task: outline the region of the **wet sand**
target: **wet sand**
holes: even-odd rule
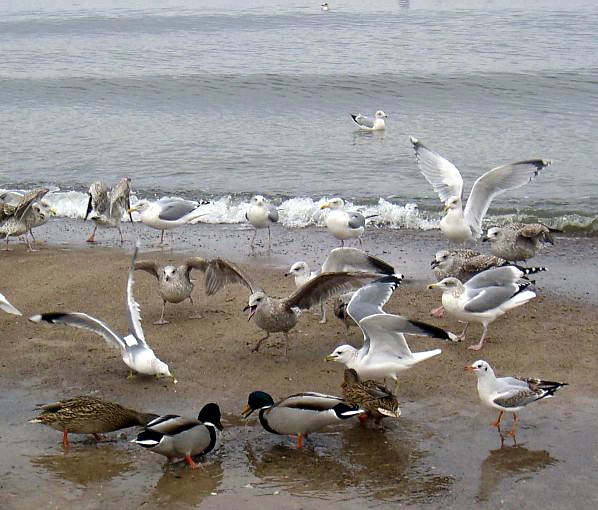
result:
[[[598,499],[594,486],[598,457],[595,423],[598,416],[595,369],[598,314],[594,302],[596,240],[590,238],[566,238],[533,262],[552,270],[537,280],[539,298],[491,324],[487,344],[479,355],[466,350],[469,342],[454,344],[432,339],[409,339],[413,349],[443,348],[443,354],[407,372],[401,382],[401,419],[384,421],[384,429],[363,429],[355,422],[311,436],[303,450],[295,450],[292,438],[267,434],[253,419],[246,425],[238,416],[249,392],[260,388],[277,397],[303,390],[339,394],[343,366],[323,361],[336,344],[347,341],[357,346],[362,342],[357,327],[347,332],[335,318],[320,326],[317,315],[306,313],[292,332],[289,362],[281,361],[282,339],[274,335],[258,354],[249,350],[262,333],[241,311],[246,302],[246,290],[232,287],[207,300],[202,290],[202,274],[196,272],[195,304],[166,305],[167,326],[153,326],[162,308],[153,276],[138,273],[135,294],[141,306],[147,340],[160,358],[166,360],[180,381],[178,385],[139,376],[130,382],[120,356],[95,335],[70,328],[34,324],[2,313],[0,432],[0,493],[8,508],[97,508],[127,502],[131,507],[158,508],[281,508],[347,508],[413,506],[472,508],[480,505],[506,508],[595,507]],[[113,248],[114,232],[102,231],[98,237],[107,241],[97,246],[80,246],[86,232],[80,222],[57,222],[37,236],[53,244],[42,244],[40,253],[26,254],[21,245],[1,256],[2,291],[26,316],[45,311],[85,311],[110,323],[119,331],[125,332],[124,291],[131,246]],[[35,404],[87,392],[147,411],[193,415],[208,401],[219,402],[224,413],[224,443],[219,452],[206,458],[205,469],[191,472],[182,465],[165,467],[163,458],[128,443],[135,431],[109,435],[112,441],[98,443],[83,436],[72,435],[72,446],[65,452],[58,431],[26,422]],[[274,295],[283,296],[292,290],[293,282],[282,277],[289,263],[308,254],[308,262],[318,261],[335,243],[318,229],[276,230],[272,255],[246,256],[248,232],[236,226],[196,226],[177,234],[176,250],[144,250],[142,257],[179,261],[189,253],[211,257],[217,254],[235,259]],[[518,447],[501,448],[497,434],[488,424],[496,415],[478,402],[474,376],[463,372],[463,366],[482,356],[499,372],[563,380],[571,383],[554,398],[530,407],[522,413]],[[448,318],[440,320],[429,317],[429,310],[439,303],[440,294],[425,289],[432,253],[445,245],[436,232],[379,231],[369,234],[366,247],[395,264],[408,277],[386,309],[460,332],[460,325]],[[129,240],[133,229],[141,232],[145,245],[156,240],[155,232],[127,224]],[[471,325],[468,340],[477,341],[481,326]],[[199,309],[204,319],[187,318]]]

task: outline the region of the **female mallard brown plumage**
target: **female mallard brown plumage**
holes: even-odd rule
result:
[[[98,440],[102,438],[99,434],[135,426],[144,426],[150,421],[156,418],[156,414],[141,413],[131,409],[124,407],[119,404],[90,396],[77,396],[52,403],[40,405],[35,409],[42,411],[38,416],[30,420],[30,423],[41,423],[55,429],[63,432],[63,446],[68,447],[68,433],[91,434]]]
[[[374,417],[377,424],[385,416],[398,418],[401,413],[397,399],[387,390],[382,386],[372,380],[361,381],[357,373],[354,369],[345,369],[344,374],[344,380],[341,386],[343,391],[343,396],[346,402],[359,407],[368,411],[366,415],[359,416],[360,422],[364,422],[368,415]]]

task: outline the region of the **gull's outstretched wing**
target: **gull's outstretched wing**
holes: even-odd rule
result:
[[[262,289],[239,269],[229,261],[218,258],[210,261],[207,268],[205,281],[206,291],[207,295],[213,295],[226,285],[233,284],[238,284],[247,287],[252,294]]]
[[[131,207],[130,202],[130,197],[131,189],[130,187],[131,181],[130,177],[125,177],[116,184],[110,193],[110,199],[109,212],[111,217],[114,207],[119,206],[120,208],[128,211]],[[131,223],[132,221],[132,213],[128,212]]]
[[[352,297],[347,306],[347,312],[352,319],[358,324],[366,317],[372,315],[385,313],[382,308],[388,301],[400,284],[402,280],[402,275],[392,275],[375,280],[365,285],[355,292]]]
[[[157,262],[148,260],[138,260],[140,261],[135,261],[134,266],[134,270],[142,270],[147,272],[159,279],[159,270],[160,266]]]
[[[450,198],[455,196],[461,198],[463,191],[463,180],[459,171],[451,162],[429,149],[414,137],[409,137],[414,147],[417,162],[420,170],[428,182],[432,185],[434,190],[439,196],[441,201],[444,203]]]
[[[544,168],[551,164],[550,160],[535,159],[531,160],[520,161],[497,167],[485,173],[476,180],[470,193],[464,212],[464,218],[467,223],[478,236],[482,233],[482,220],[486,213],[493,198],[506,191],[518,188],[530,182]]]
[[[321,272],[342,272],[353,271],[375,273],[389,275],[394,274],[395,270],[390,264],[379,258],[368,254],[362,250],[355,248],[337,248],[330,251],[321,268]]]
[[[9,313],[15,315],[22,315],[22,313],[8,301],[2,293],[0,293],[0,309],[1,309],[7,313]]]
[[[107,185],[102,181],[96,181],[91,184],[88,192],[89,198],[85,217],[85,221],[94,208],[98,214],[107,214],[109,207],[109,196],[108,198],[109,191]]]
[[[141,344],[147,346],[144,335],[141,323],[140,307],[139,303],[135,300],[133,291],[134,289],[134,278],[135,264],[140,242],[137,240],[132,259],[128,275],[126,292],[127,312],[129,323],[129,333],[134,336],[137,341]]]

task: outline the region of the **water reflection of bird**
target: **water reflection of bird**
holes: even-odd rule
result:
[[[497,488],[501,482],[507,479],[515,478],[519,475],[532,473],[540,471],[546,467],[554,464],[559,461],[553,457],[545,450],[541,450],[533,451],[518,445],[513,447],[505,447],[490,451],[488,456],[482,461],[480,472],[480,484],[477,496],[478,499],[483,501],[487,500]]]
[[[214,492],[220,487],[223,477],[223,470],[222,461],[217,460],[203,464],[200,475],[190,470],[169,469],[160,477],[149,495],[150,506],[173,508],[181,507],[188,508],[194,508],[200,505],[203,500]]]

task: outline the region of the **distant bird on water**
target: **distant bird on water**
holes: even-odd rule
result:
[[[360,129],[368,131],[380,131],[385,130],[385,119],[389,116],[380,110],[375,112],[374,120],[368,117],[359,113],[360,114],[351,114],[351,117],[355,123],[359,126]]]

